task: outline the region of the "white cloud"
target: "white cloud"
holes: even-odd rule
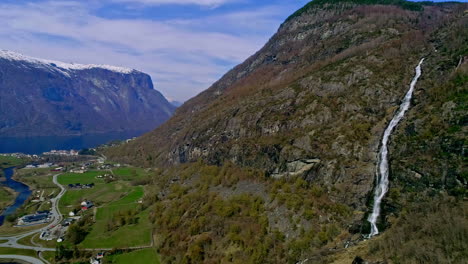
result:
[[[114,0],[112,1],[118,2],[137,3],[147,5],[165,5],[169,4],[184,5],[195,5],[211,7],[217,7],[219,6],[230,2],[234,2],[236,0]]]
[[[0,48],[13,50],[31,56],[68,62],[106,64],[135,68],[151,75],[157,89],[166,95],[177,100],[186,100],[207,88],[231,67],[241,62],[260,48],[280,23],[274,18],[282,11],[274,7],[249,11],[233,12],[223,15],[212,16],[196,19],[182,19],[163,21],[139,19],[109,19],[96,16],[86,3],[69,1],[61,2],[53,1],[20,5],[12,4],[0,4]],[[172,2],[223,3],[227,0],[194,0],[186,1],[164,0],[155,0],[153,2]]]

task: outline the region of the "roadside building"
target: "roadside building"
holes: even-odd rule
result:
[[[81,209],[84,211],[89,209],[95,205],[90,201],[86,201],[88,200],[84,201],[81,204]]]
[[[72,218],[67,218],[65,219],[61,222],[62,227],[63,226],[64,227],[68,226],[76,220]]]
[[[46,210],[42,211],[39,211],[34,214],[26,215],[18,219],[18,225],[26,225],[31,224],[44,223],[50,221],[50,211]]]

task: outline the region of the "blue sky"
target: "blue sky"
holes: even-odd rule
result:
[[[0,0],[0,48],[14,51],[35,57],[80,63],[107,64],[135,68],[151,75],[156,89],[172,100],[185,101],[207,88],[227,71],[257,51],[274,33],[285,18],[308,2],[308,0],[61,0],[57,1],[43,0]]]

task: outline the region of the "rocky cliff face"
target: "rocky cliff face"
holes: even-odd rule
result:
[[[70,64],[27,57],[10,51],[0,51],[0,136],[34,136],[57,135],[73,135],[127,131],[148,131],[155,128],[170,117],[175,108],[157,91],[153,89],[151,78],[147,74],[131,69],[102,65],[90,65]]]
[[[300,174],[310,180],[314,180],[339,189],[346,195],[340,197],[357,206],[362,206],[372,186],[378,143],[384,128],[403,95],[413,73],[413,68],[421,57],[436,52],[430,37],[439,27],[462,21],[465,5],[427,5],[419,11],[411,11],[395,5],[360,5],[345,1],[336,3],[321,1],[319,5],[308,5],[285,22],[265,46],[249,59],[229,72],[211,87],[179,108],[173,118],[155,131],[114,151],[115,158],[148,166],[185,163],[202,159],[211,164],[222,164],[229,161],[240,165],[265,169],[268,174],[277,175]],[[291,171],[292,164],[301,164],[310,159],[321,161]]]

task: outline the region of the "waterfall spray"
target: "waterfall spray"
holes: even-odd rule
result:
[[[373,208],[372,214],[369,216],[368,220],[371,225],[371,231],[369,235],[369,238],[378,234],[379,232],[376,223],[380,213],[382,199],[388,190],[389,181],[388,158],[388,143],[391,133],[404,116],[405,113],[409,108],[414,88],[421,74],[421,65],[425,59],[423,57],[415,69],[416,73],[410,85],[410,87],[403,100],[398,111],[385,130],[381,143],[381,147],[379,154],[376,176],[376,183]]]

